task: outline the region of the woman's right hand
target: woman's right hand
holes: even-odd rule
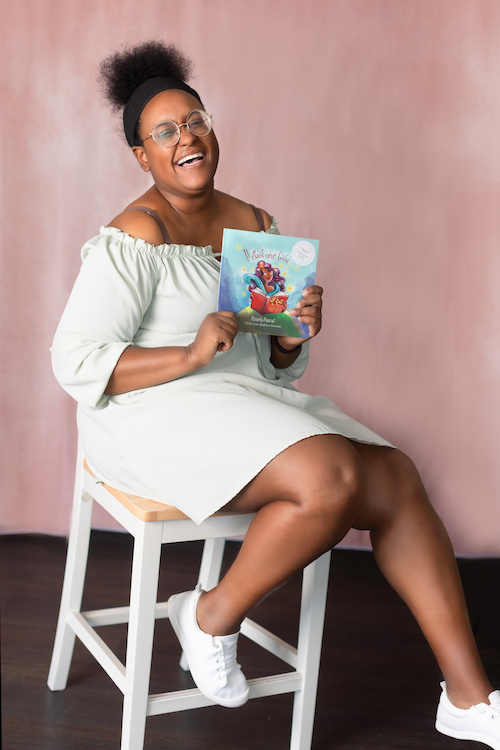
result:
[[[196,369],[206,366],[214,359],[216,353],[227,351],[232,347],[234,339],[238,330],[238,326],[236,315],[230,311],[218,311],[207,315],[203,321],[199,329],[194,342],[187,347],[189,358],[197,365]]]

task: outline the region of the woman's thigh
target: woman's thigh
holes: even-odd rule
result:
[[[235,512],[254,512],[266,505],[277,500],[289,500],[299,504],[325,504],[334,502],[336,498],[351,497],[358,499],[364,496],[365,482],[363,465],[358,453],[349,440],[339,435],[329,434],[310,437],[295,443],[272,459],[246,487],[223,508]]]

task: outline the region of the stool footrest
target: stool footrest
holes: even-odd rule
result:
[[[70,612],[67,616],[67,623],[113,681],[123,694],[125,691],[125,678],[126,672],[125,667],[103,640],[94,630],[81,613],[75,612]]]
[[[198,688],[152,695],[148,696],[147,716],[152,716],[214,705],[214,702],[201,693]],[[247,680],[250,688],[250,699],[260,697],[295,692],[301,689],[303,681],[302,673],[294,672],[289,672],[266,677]]]
[[[297,667],[297,649],[292,646],[282,639],[249,618],[246,618],[241,627],[241,634],[295,668]],[[109,625],[122,624],[129,622],[130,609],[128,606],[119,607],[82,612],[81,616],[91,628]],[[168,619],[167,602],[160,602],[156,604],[155,619]]]
[[[125,693],[126,671],[125,667],[103,640],[95,631],[94,627],[128,622],[129,616],[129,607],[119,607],[108,609],[68,613],[67,623],[121,691]],[[169,713],[208,706],[215,704],[196,688],[152,695],[148,697],[147,716]],[[242,634],[291,665],[297,661],[297,650],[247,617],[242,625]],[[300,672],[290,672],[249,680],[250,698],[254,698],[299,691],[302,687],[303,677]],[[156,604],[158,618],[167,618],[166,602]]]
[[[130,614],[130,606],[121,606],[112,608],[86,611],[81,613],[88,624],[92,627],[98,627],[102,626],[128,623]],[[156,604],[155,615],[155,619],[163,619],[168,618],[167,607],[167,602],[160,602]]]
[[[285,641],[249,618],[245,618],[241,627],[241,633],[248,638],[269,652],[273,654],[294,668],[297,668],[297,649],[293,647]]]

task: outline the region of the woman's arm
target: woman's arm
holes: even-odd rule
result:
[[[300,354],[301,349],[297,348],[318,334],[321,329],[322,321],[322,297],[323,291],[322,287],[316,286],[309,286],[303,292],[303,299],[299,301],[296,307],[288,312],[299,320],[309,326],[309,339],[294,337],[271,337],[271,363],[278,369],[284,369],[290,367]],[[276,345],[276,339],[283,349],[292,350],[288,353],[283,353]]]
[[[169,347],[147,348],[130,345],[123,353],[119,359],[112,373],[104,393],[111,396],[157,385],[173,380],[195,371],[197,368],[189,356],[188,347]]]
[[[129,346],[121,355],[112,373],[105,391],[105,395],[116,395],[169,382],[198,370],[210,363],[217,352],[228,351],[232,346],[238,328],[235,314],[227,311],[220,311],[206,316],[201,325],[194,342],[186,347],[173,346],[152,348]]]
[[[299,348],[293,348],[289,353],[285,353],[279,350],[276,345],[276,339],[278,338],[280,343],[286,337],[281,337],[271,336],[271,362],[276,369],[286,369],[292,365],[300,354],[302,344],[296,345]],[[304,342],[308,339],[302,339],[301,342]]]
[[[63,388],[78,402],[89,406],[102,407],[109,397],[104,392],[117,363],[124,351],[132,345],[137,331],[154,295],[157,279],[156,259],[153,254],[137,251],[132,242],[123,242],[122,238],[109,234],[102,234],[87,242],[82,251],[83,263],[56,332],[51,350],[54,373]]]

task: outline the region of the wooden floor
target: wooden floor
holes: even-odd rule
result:
[[[370,552],[334,550],[313,745],[314,750],[400,750],[422,748],[429,750],[478,750],[486,746],[455,741],[438,734],[433,727],[440,675],[432,656],[409,612],[380,576]],[[119,750],[121,694],[78,641],[66,691],[51,694],[46,683],[61,588],[65,554],[65,539],[32,535],[0,537],[1,578],[3,591],[1,615],[3,750]],[[289,695],[256,700],[235,711],[218,707],[148,718],[145,750],[269,750],[287,750],[292,699]],[[493,682],[500,687],[499,607],[500,559],[459,561],[480,650]],[[127,602],[131,557],[131,538],[126,534],[93,532],[84,608],[120,605]],[[179,648],[167,620],[157,623],[151,691],[156,692],[192,686],[191,677],[178,668]],[[194,587],[201,553],[200,543],[164,546],[159,598]],[[254,618],[287,638],[293,638],[297,628],[296,615],[300,585],[296,578],[259,606]],[[238,657],[248,678],[283,669],[284,665],[242,638]],[[101,630],[108,643],[123,659],[126,626],[113,626]],[[231,542],[227,555],[228,562],[235,554],[239,543]]]

